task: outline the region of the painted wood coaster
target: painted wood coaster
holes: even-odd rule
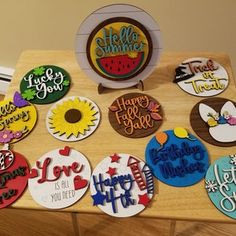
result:
[[[183,187],[192,185],[198,183],[204,177],[209,165],[208,155],[207,151],[205,147],[196,137],[191,134],[189,134],[187,130],[181,127],[177,127],[173,130],[169,130],[162,132],[157,132],[155,136],[151,139],[147,145],[145,153],[146,161],[148,165],[152,171],[155,177],[164,183],[172,186],[179,187]]]
[[[0,208],[4,208],[11,205],[12,204],[22,195],[27,186],[29,170],[28,164],[24,156],[23,156],[19,153],[6,149],[2,149],[4,150],[0,150]]]
[[[152,17],[140,8],[126,4],[113,4],[99,9],[86,18],[79,28],[76,37],[76,57],[81,68],[86,72],[88,76],[98,84],[102,84],[103,87],[112,88],[127,88],[138,84],[140,80],[145,80],[155,68],[160,56],[161,48],[160,31],[159,27]]]
[[[73,97],[65,98],[59,101],[52,106],[47,115],[46,121],[46,125],[49,132],[52,135],[56,138],[63,141],[77,141],[85,138],[91,135],[97,128],[100,121],[100,114],[98,106],[94,102],[87,98],[74,96]]]
[[[28,182],[30,192],[34,200],[39,204],[47,208],[54,209],[59,209],[67,207],[77,202],[85,193],[89,185],[89,181],[91,174],[90,164],[84,155],[77,151],[67,146],[63,148],[51,151],[43,155],[36,163],[31,170]]]
[[[119,97],[113,102],[109,108],[109,114],[108,112],[109,120],[111,125],[114,129],[116,131],[120,134],[126,137],[133,138],[140,138],[145,137],[153,133],[161,126],[163,118],[163,113],[161,105],[157,101],[157,100],[150,96],[146,94],[138,93],[129,93]]]
[[[24,77],[21,82],[20,87],[21,94],[24,99],[32,103],[39,104],[47,104],[52,103],[62,98],[68,91],[71,83],[69,74],[62,68],[54,65],[42,65],[29,71]]]
[[[180,88],[186,92],[192,95],[203,97],[209,97],[217,95],[223,92],[227,87],[229,82],[229,78],[227,72],[224,67],[217,62],[211,59],[207,58],[198,57],[196,58],[190,58],[181,63],[176,69],[176,73],[174,82],[177,83]]]
[[[193,108],[190,115],[190,123],[193,129],[200,138],[209,143],[214,145],[226,147],[229,146],[235,146],[236,144],[236,103],[230,100],[223,98],[207,98],[209,99],[204,99],[197,103]]]
[[[109,215],[117,217],[127,217],[135,215],[145,209],[150,203],[154,193],[154,186],[152,174],[148,166],[138,158],[128,154],[114,154],[104,158],[95,168],[92,175],[90,183],[90,190],[93,201],[93,205],[98,206],[103,211]]]
[[[23,99],[19,92],[15,92],[13,99],[11,98],[6,99],[0,102],[0,143],[4,144],[5,143],[13,143],[18,141],[24,138],[31,132],[35,125],[37,120],[37,112],[34,106],[27,101]]]
[[[206,174],[205,179],[205,187],[208,195],[210,199],[217,209],[226,215],[236,220],[236,204],[235,200],[236,186],[236,178],[235,174],[236,170],[236,155],[230,155],[228,156],[219,158],[210,166]]]

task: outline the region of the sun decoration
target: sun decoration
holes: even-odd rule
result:
[[[93,132],[94,132],[98,125],[100,119],[100,115],[99,110],[96,104],[90,100],[84,97],[72,97],[61,100],[52,107],[48,113],[47,118],[47,127],[50,133],[55,137],[61,140],[66,141],[75,141],[80,140],[88,136]]]

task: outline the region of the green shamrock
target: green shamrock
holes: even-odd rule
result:
[[[64,86],[69,86],[70,82],[69,80],[64,80],[63,83]]]
[[[43,67],[39,67],[37,68],[36,68],[33,70],[33,74],[37,76],[40,76],[44,74],[45,70],[45,68]]]
[[[22,95],[23,98],[27,100],[31,100],[34,99],[35,95],[36,95],[36,91],[32,89],[27,89],[27,91],[26,89]]]

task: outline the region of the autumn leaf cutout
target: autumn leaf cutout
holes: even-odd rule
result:
[[[111,105],[109,108],[109,110],[113,112],[118,111],[118,107],[114,105]]]
[[[155,103],[154,101],[150,101],[148,108],[148,112],[149,111],[152,118],[153,119],[158,121],[163,119],[162,118],[160,114],[157,112],[159,112],[160,104]]]

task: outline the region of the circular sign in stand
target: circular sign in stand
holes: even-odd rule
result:
[[[103,87],[114,88],[126,88],[136,85],[141,81],[147,78],[154,69],[159,59],[161,50],[160,30],[157,24],[150,15],[141,9],[131,5],[123,4],[114,4],[99,9],[86,18],[78,30],[76,37],[76,56],[81,69],[85,71],[90,78],[98,84],[102,84]]]

